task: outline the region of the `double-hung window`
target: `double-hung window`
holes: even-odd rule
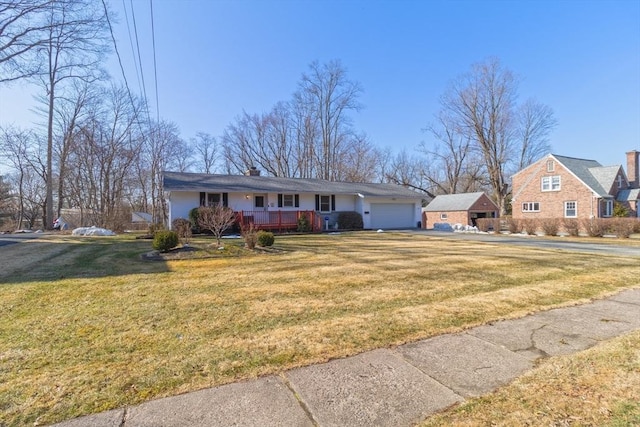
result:
[[[546,176],[541,178],[541,191],[559,191],[561,188],[561,181],[560,176],[556,175],[554,176]]]
[[[604,200],[603,210],[602,215],[604,217],[611,217],[613,214],[613,204],[614,206],[613,200],[608,199],[610,200]]]
[[[575,201],[565,201],[564,204],[564,216],[568,218],[572,218],[577,217],[577,202]]]

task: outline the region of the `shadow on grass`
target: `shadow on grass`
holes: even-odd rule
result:
[[[126,237],[89,237],[55,236],[28,240],[0,247],[0,284],[15,284],[31,282],[51,282],[65,279],[84,278],[93,278],[139,274],[153,274],[171,271],[165,261],[145,261],[142,255],[152,250],[150,240],[137,240]]]

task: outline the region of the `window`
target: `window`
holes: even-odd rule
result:
[[[622,178],[621,174],[620,176],[619,174],[617,177],[617,185],[618,189],[621,189],[623,185]]]
[[[560,176],[546,176],[541,178],[541,190],[544,191],[559,191],[561,187],[561,181]]]
[[[565,217],[570,218],[577,217],[577,202],[575,201],[568,201],[564,202],[564,207]]]
[[[295,207],[295,208],[299,207],[299,195],[297,194],[278,194],[278,207]]]
[[[613,214],[613,204],[614,206],[613,200],[604,200],[603,210],[602,215],[604,217],[611,217]]]
[[[331,200],[330,196],[326,195],[321,195],[320,198],[320,211],[323,212],[330,212],[331,210]]]
[[[555,165],[553,160],[548,160],[547,163],[547,172],[552,172],[554,171],[554,167]]]
[[[446,220],[448,217],[447,213],[441,213],[440,215],[440,219],[442,220]]]
[[[221,194],[217,193],[208,193],[207,196],[207,206],[211,206],[220,205],[221,203],[222,197],[221,199]]]
[[[540,210],[539,202],[524,202],[522,205],[522,211],[525,212],[539,212]]]

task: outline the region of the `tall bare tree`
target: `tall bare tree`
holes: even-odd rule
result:
[[[215,172],[219,154],[216,138],[208,133],[202,132],[198,132],[195,138],[191,138],[191,145],[196,153],[196,157],[195,161],[198,172],[202,172],[207,174],[211,174]]]
[[[516,171],[520,170],[534,162],[549,152],[550,148],[549,141],[549,135],[556,126],[557,122],[551,108],[532,99],[529,99],[520,106],[517,116],[518,124],[517,139],[521,142],[519,153],[520,153]]]
[[[529,153],[538,151],[535,147],[546,143],[545,139],[548,133],[525,132],[521,131],[517,115],[518,109],[516,102],[518,87],[518,82],[512,72],[501,65],[498,59],[492,58],[486,61],[473,65],[470,72],[455,81],[441,99],[442,113],[455,127],[456,131],[473,142],[473,147],[481,155],[493,196],[503,215],[507,209],[506,203],[509,190],[507,175],[508,169],[518,162],[523,145],[522,135],[526,135],[528,145],[525,151]],[[552,128],[553,124],[548,123],[553,114],[544,114],[534,121],[539,128]]]
[[[81,81],[91,83],[106,76],[101,67],[104,55],[109,51],[107,35],[108,24],[106,10],[99,2],[88,0],[57,0],[51,1],[43,21],[47,34],[37,51],[35,60],[44,65],[37,75],[38,81],[46,92],[47,102],[45,109],[47,120],[47,170],[45,212],[45,222],[48,228],[52,228],[53,218],[53,157],[54,119],[57,102],[65,82]]]
[[[50,10],[56,8],[58,2],[53,0],[0,0],[0,83],[12,81],[33,76],[40,73],[44,64],[33,59],[37,49],[45,46],[51,23],[45,19]]]
[[[336,174],[334,167],[339,160],[340,145],[344,143],[351,127],[349,112],[354,111],[359,111],[362,107],[358,100],[362,90],[361,86],[357,83],[348,79],[346,70],[339,61],[335,60],[325,64],[315,61],[310,64],[308,73],[304,73],[299,84],[299,88],[295,96],[298,102],[303,105],[311,112],[319,130],[320,139],[316,154],[320,167],[317,174],[320,179],[335,180]]]

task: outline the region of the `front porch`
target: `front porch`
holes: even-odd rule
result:
[[[236,211],[237,223],[241,229],[252,224],[256,229],[281,232],[288,231],[296,231],[298,228],[299,220],[304,214],[308,221],[313,232],[322,231],[322,216],[315,211],[267,211],[263,210],[257,211]]]

